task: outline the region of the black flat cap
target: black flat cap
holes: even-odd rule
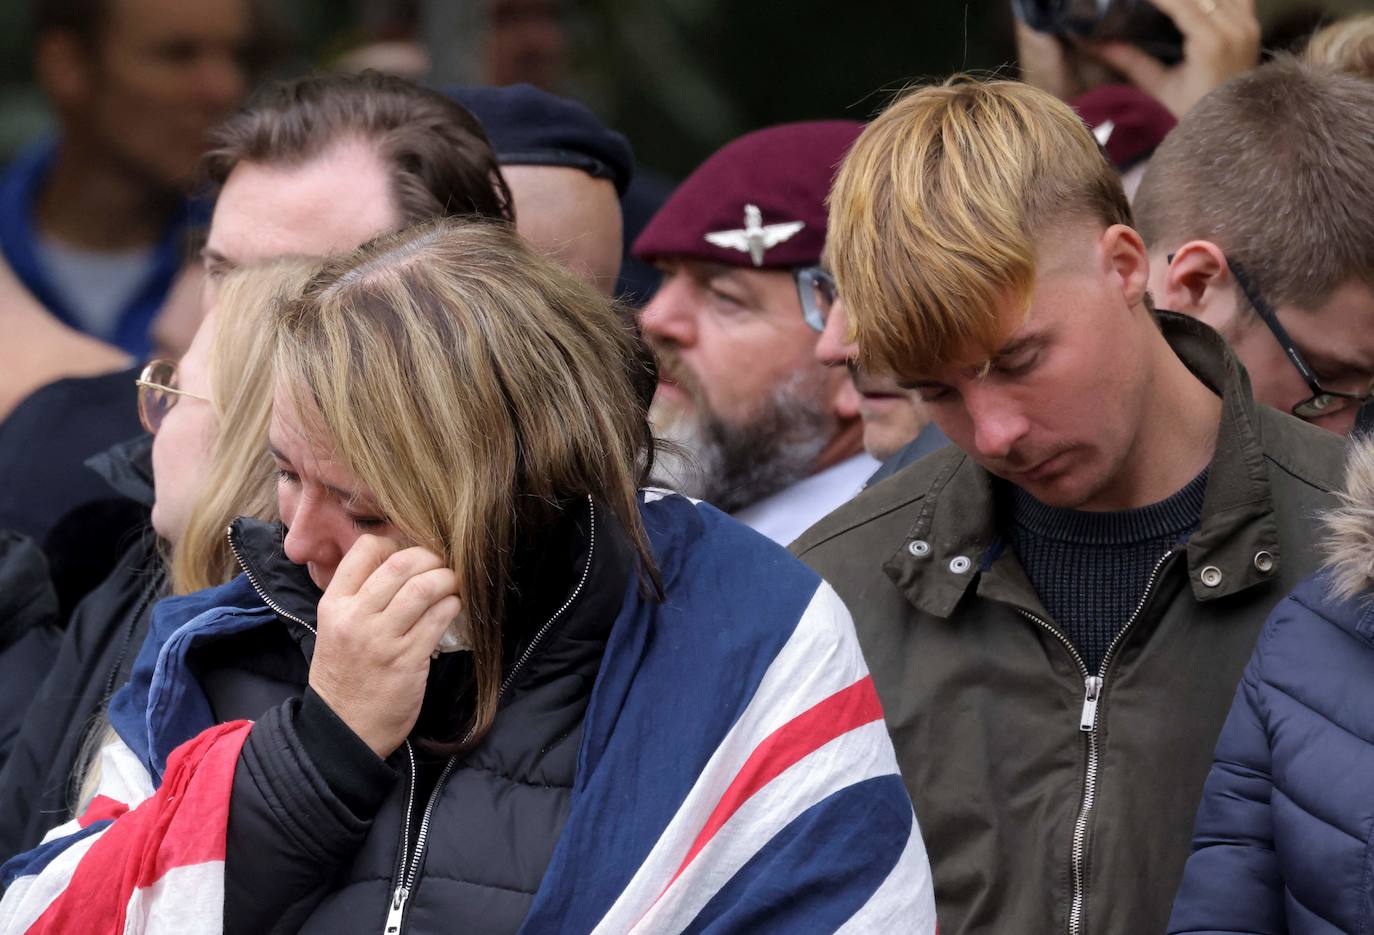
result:
[[[611,180],[622,197],[633,177],[634,163],[632,149],[624,136],[608,128],[583,104],[524,84],[502,87],[468,87],[447,89],[445,93],[476,116],[485,130],[502,165],[542,165],[577,168],[594,177]]]

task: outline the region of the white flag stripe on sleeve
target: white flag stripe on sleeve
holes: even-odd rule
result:
[[[933,896],[933,885],[927,856],[918,824],[913,820],[912,833],[898,863],[880,887],[860,909],[837,931],[836,935],[867,935],[891,932],[933,933],[936,929],[936,915]],[[913,919],[913,896],[920,899],[919,914]]]
[[[760,743],[791,720],[868,675],[847,610],[829,584],[821,582],[789,639],[768,668],[753,698],[708,762],[692,788],[639,869],[596,929],[597,934],[626,931],[648,911],[683,861],[723,795]]]
[[[686,927],[743,866],[794,819],[835,792],[871,778],[895,774],[896,766],[882,721],[875,721],[844,734],[802,759],[744,803],[631,931],[649,933],[680,930]]]

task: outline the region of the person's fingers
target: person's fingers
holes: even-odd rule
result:
[[[446,630],[458,617],[462,609],[462,600],[455,595],[450,594],[431,606],[416,622],[411,631],[415,636],[419,645],[426,655],[433,655]]]
[[[1167,77],[1169,69],[1157,59],[1140,49],[1130,44],[1122,42],[1110,42],[1108,43],[1094,43],[1090,47],[1095,56],[1120,72],[1134,84],[1147,92],[1157,93],[1160,86]]]
[[[397,551],[380,564],[357,591],[358,606],[365,611],[376,613],[388,607],[408,583],[416,577],[437,569],[445,569],[445,563],[441,558],[429,550],[416,546]]]
[[[1186,39],[1192,39],[1199,35],[1212,32],[1217,29],[1218,17],[1223,11],[1221,0],[1151,0],[1152,4],[1172,20]]]
[[[326,590],[326,597],[347,597],[356,594],[377,568],[399,550],[399,546],[391,540],[379,536],[363,535],[356,540],[340,562]]]
[[[1035,31],[1018,18],[1015,21],[1017,52],[1022,78],[1025,82],[1062,98],[1071,97],[1075,91],[1071,73],[1070,52],[1066,50],[1060,37]]]
[[[457,577],[450,568],[436,568],[412,577],[400,588],[381,616],[385,622],[380,625],[388,634],[402,635],[409,631],[416,623],[433,605],[456,593]]]

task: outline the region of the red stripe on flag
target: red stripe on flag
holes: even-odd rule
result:
[[[844,734],[883,717],[882,709],[870,675],[835,693],[780,727],[758,745],[732,781],[696,838],[683,861],[664,890],[669,888],[728,820],[757,792],[800,760]]]
[[[129,810],[127,804],[103,795],[98,795],[93,797],[86,810],[78,819],[79,826],[84,829],[95,822],[110,819],[116,819]]]
[[[252,725],[244,720],[213,726],[171,752],[162,783],[151,796],[104,829],[80,861],[65,888],[24,935],[58,935],[80,931],[84,935],[119,935],[124,932],[126,908],[135,890],[152,885],[172,868],[225,858],[228,810],[237,758]]]

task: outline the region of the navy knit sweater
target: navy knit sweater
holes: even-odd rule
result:
[[[1141,508],[1116,512],[1092,512],[1046,506],[1019,488],[1011,487],[1007,499],[1007,535],[1038,595],[1054,621],[1079,652],[1090,673],[1096,674],[1112,641],[1129,620],[1144,593],[1150,574],[1160,558],[1198,526],[1208,477],[1205,471],[1170,498]]]

